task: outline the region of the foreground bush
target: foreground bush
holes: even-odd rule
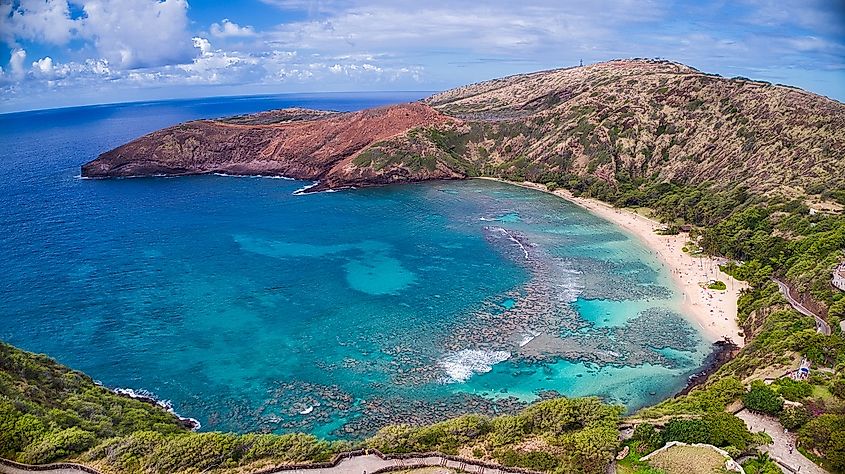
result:
[[[491,418],[469,415],[424,427],[398,425],[385,427],[365,443],[369,446],[387,452],[395,453],[437,451],[456,455],[462,448],[470,448],[475,456],[485,458],[507,465],[539,470],[561,470],[565,472],[601,472],[611,460],[619,444],[617,427],[622,411],[622,407],[606,405],[596,398],[560,399],[538,402],[516,415]]]
[[[750,410],[771,415],[776,415],[782,410],[784,402],[782,398],[771,388],[761,381],[755,381],[751,383],[751,388],[742,398],[743,404]]]
[[[824,414],[806,423],[799,433],[799,441],[804,448],[823,458],[827,468],[834,472],[845,472],[845,415]]]
[[[747,450],[754,441],[754,436],[747,429],[744,422],[732,414],[723,412],[708,414],[698,419],[674,419],[669,422],[661,433],[663,442],[678,441],[692,444],[697,443],[703,443],[721,447],[727,447],[732,446],[741,452]]]

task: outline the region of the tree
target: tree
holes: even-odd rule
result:
[[[799,440],[807,449],[820,451],[826,464],[832,471],[837,472],[845,471],[845,415],[823,414],[807,422],[799,432]]]
[[[751,388],[742,398],[743,404],[750,410],[771,415],[775,415],[779,413],[783,406],[783,399],[771,388],[761,381],[755,381],[751,383]]]
[[[631,440],[640,441],[639,450],[642,453],[650,452],[659,448],[663,445],[663,440],[660,434],[651,423],[640,423],[635,428]]]
[[[811,415],[808,409],[802,406],[785,406],[779,415],[779,420],[784,427],[785,428],[791,430],[795,430],[799,428],[809,421],[811,417]]]

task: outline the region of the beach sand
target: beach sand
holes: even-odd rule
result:
[[[737,301],[740,291],[748,286],[743,282],[736,280],[719,270],[717,259],[709,257],[694,257],[682,251],[688,240],[688,234],[684,233],[677,235],[658,235],[654,230],[664,226],[660,223],[627,209],[620,209],[594,199],[576,197],[566,190],[549,191],[544,185],[528,182],[518,183],[490,178],[480,178],[516,185],[549,193],[567,200],[616,225],[637,238],[655,253],[670,271],[683,296],[680,310],[685,317],[700,328],[706,338],[714,342],[727,338],[741,348],[745,343],[736,321],[737,309]],[[725,291],[710,290],[703,287],[709,280],[721,280],[728,286]]]

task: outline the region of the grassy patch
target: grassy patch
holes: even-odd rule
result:
[[[648,464],[669,474],[711,474],[720,470],[725,464],[726,458],[714,450],[708,448],[691,446],[674,446],[664,451],[658,453],[648,460]]]

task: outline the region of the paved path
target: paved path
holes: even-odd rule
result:
[[[807,316],[811,316],[815,319],[817,332],[819,332],[827,336],[831,336],[831,329],[828,323],[823,319],[808,309],[792,297],[789,291],[789,287],[784,283],[777,279],[773,279],[778,285],[780,291],[785,297],[794,309]]]
[[[735,415],[743,420],[751,432],[765,431],[773,440],[773,444],[766,447],[762,447],[761,450],[768,451],[772,459],[789,466],[792,470],[784,470],[781,464],[783,472],[798,472],[802,474],[826,474],[827,472],[808,459],[796,449],[790,450],[790,446],[795,446],[797,436],[793,433],[784,433],[784,429],[778,420],[772,417],[756,414],[744,408]]]
[[[51,474],[87,474],[87,472],[82,470],[72,469],[68,468],[56,469],[41,471],[33,471],[21,469],[14,467],[6,465],[0,464],[0,473],[7,474],[31,474],[39,472]]]
[[[274,472],[296,474],[372,474],[394,470],[398,467],[416,468],[429,466],[450,468],[469,473],[480,474],[519,474],[518,470],[501,467],[487,467],[445,458],[435,454],[401,459],[385,459],[375,454],[363,454],[342,459],[337,465],[330,467],[283,469],[264,469],[259,471],[266,474]],[[7,474],[32,474],[36,472],[51,474],[86,474],[86,471],[71,468],[43,469],[36,471],[21,469],[13,466],[0,463],[0,473]]]
[[[401,459],[384,459],[374,454],[367,454],[344,459],[334,467],[311,469],[302,469],[279,471],[278,472],[301,474],[371,474],[381,471],[391,470],[400,467],[440,466],[478,474],[509,474],[513,472],[503,468],[484,467],[443,458],[439,456],[430,456]]]

